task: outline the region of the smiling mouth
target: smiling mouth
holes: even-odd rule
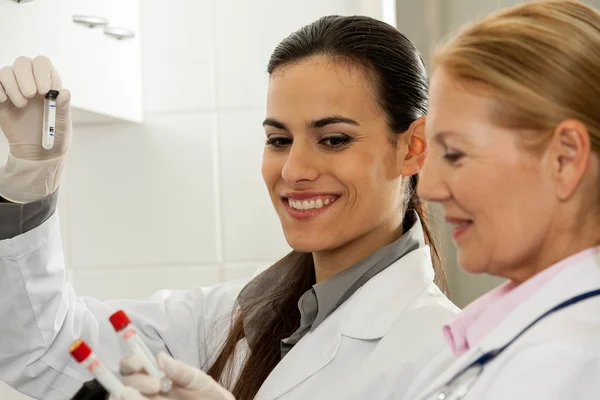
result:
[[[459,220],[461,221],[455,220],[457,221],[452,221],[451,223],[453,227],[452,234],[453,239],[456,240],[466,231],[472,226],[473,222],[474,221],[468,220]]]
[[[312,210],[321,209],[330,205],[336,201],[338,197],[336,196],[317,196],[317,197],[301,200],[297,200],[289,198],[284,198],[284,199],[292,209],[300,211],[308,211]]]

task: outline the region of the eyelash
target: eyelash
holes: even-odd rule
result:
[[[338,150],[344,147],[352,141],[352,138],[347,135],[343,134],[337,134],[339,135],[323,136],[319,142],[321,144],[328,150]],[[283,136],[276,136],[274,135],[268,138],[267,137],[266,145],[276,150],[283,150],[285,147],[290,145],[293,141],[291,138]],[[330,142],[333,140],[342,142],[335,144],[327,144],[324,142]]]
[[[463,158],[464,154],[459,152],[455,150],[450,151],[446,150],[448,151],[443,156],[445,160],[451,164],[455,164]]]

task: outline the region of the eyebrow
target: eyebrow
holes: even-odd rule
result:
[[[439,143],[442,144],[444,144],[445,139],[450,136],[455,136],[456,134],[456,132],[450,131],[439,131],[441,132],[436,132],[434,135],[434,140]]]
[[[341,116],[337,115],[333,115],[308,122],[307,126],[312,129],[325,127],[329,125],[336,124],[347,124],[356,126],[360,126],[360,124],[354,120]],[[282,122],[272,118],[266,118],[263,122],[263,126],[270,126],[279,129],[289,131],[288,127]]]
[[[308,125],[311,128],[322,128],[328,125],[335,124],[347,124],[356,126],[360,126],[357,121],[341,116],[335,115],[311,121]]]
[[[270,126],[278,129],[285,130],[289,130],[285,124],[275,119],[271,118],[266,118],[263,122],[263,126]]]

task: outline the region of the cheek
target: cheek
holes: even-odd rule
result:
[[[378,193],[382,182],[381,175],[381,171],[379,167],[372,159],[364,160],[356,160],[355,158],[354,162],[342,163],[337,169],[338,180],[344,183],[350,192],[350,197],[353,202],[358,202],[362,203],[371,199],[378,197]]]
[[[536,181],[528,174],[521,174],[517,171],[505,168],[493,167],[482,165],[471,165],[473,166],[457,167],[452,174],[452,178],[447,180],[453,199],[462,210],[474,219],[484,218],[489,219],[511,209],[517,203],[516,198],[527,192],[536,185]]]
[[[475,222],[473,235],[465,238],[461,251],[461,265],[471,272],[487,272],[497,275],[529,258],[540,246],[550,227],[539,222],[549,220],[552,212],[551,196],[548,195],[548,188],[536,171],[519,168],[513,169],[504,168],[502,173],[481,170],[470,176],[463,176],[461,180],[456,182],[455,198],[458,204]]]
[[[402,191],[402,182],[400,178],[393,175],[390,171],[389,164],[385,164],[385,160],[370,159],[368,162],[353,164],[344,171],[347,178],[345,186],[350,190],[350,199],[352,207],[358,211],[360,216],[371,219],[375,222],[387,217],[392,208],[396,213],[400,208],[403,194]]]
[[[278,157],[276,157],[267,150],[265,150],[263,154],[263,158],[261,167],[261,171],[263,179],[270,192],[272,190],[279,177],[281,176],[281,172],[282,168],[279,161],[278,162]]]

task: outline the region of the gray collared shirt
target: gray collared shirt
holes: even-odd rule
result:
[[[405,226],[410,228],[396,241],[378,250],[352,266],[323,281],[316,284],[301,297],[298,303],[301,316],[300,327],[288,338],[281,341],[281,357],[283,358],[300,339],[308,332],[315,329],[344,302],[373,277],[405,255],[425,245],[424,236],[419,217],[416,212],[412,210],[406,214]]]
[[[39,226],[54,214],[56,210],[58,197],[58,190],[52,194],[40,200],[24,204],[4,203],[0,203],[0,240],[10,239],[34,229]]]

